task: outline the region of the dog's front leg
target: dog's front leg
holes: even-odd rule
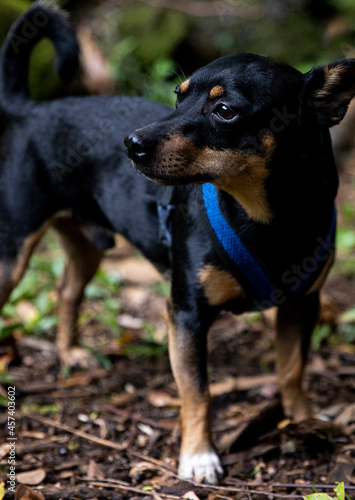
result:
[[[179,470],[179,475],[183,478],[201,482],[205,481],[211,484],[216,484],[223,471],[219,459],[212,442],[210,416],[210,399],[208,387],[207,370],[206,364],[207,352],[206,338],[209,325],[203,324],[200,320],[193,317],[192,313],[180,312],[176,314],[170,313],[169,344],[169,351],[171,364],[181,401],[182,435]]]

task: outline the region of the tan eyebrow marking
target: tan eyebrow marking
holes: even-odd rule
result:
[[[209,94],[209,97],[213,99],[214,98],[218,97],[224,94],[225,90],[221,85],[217,85],[212,88]]]
[[[179,85],[179,92],[182,93],[186,92],[188,88],[190,81],[188,78],[187,80],[186,80]]]

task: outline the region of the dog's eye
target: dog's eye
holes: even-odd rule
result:
[[[227,121],[231,120],[237,116],[237,114],[227,106],[223,104],[222,104],[218,106],[214,113],[215,114],[220,118]]]

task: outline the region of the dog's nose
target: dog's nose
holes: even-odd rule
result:
[[[141,139],[134,133],[132,133],[124,139],[124,142],[127,149],[127,154],[130,159],[134,161],[143,157],[147,154],[147,151],[145,151],[144,145]]]

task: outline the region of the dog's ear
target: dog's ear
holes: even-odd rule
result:
[[[324,67],[314,68],[304,75],[305,83],[303,94],[303,105],[312,110],[321,124],[330,127],[339,123],[343,118],[346,112],[351,99],[355,96],[355,59],[346,59],[334,62]]]

